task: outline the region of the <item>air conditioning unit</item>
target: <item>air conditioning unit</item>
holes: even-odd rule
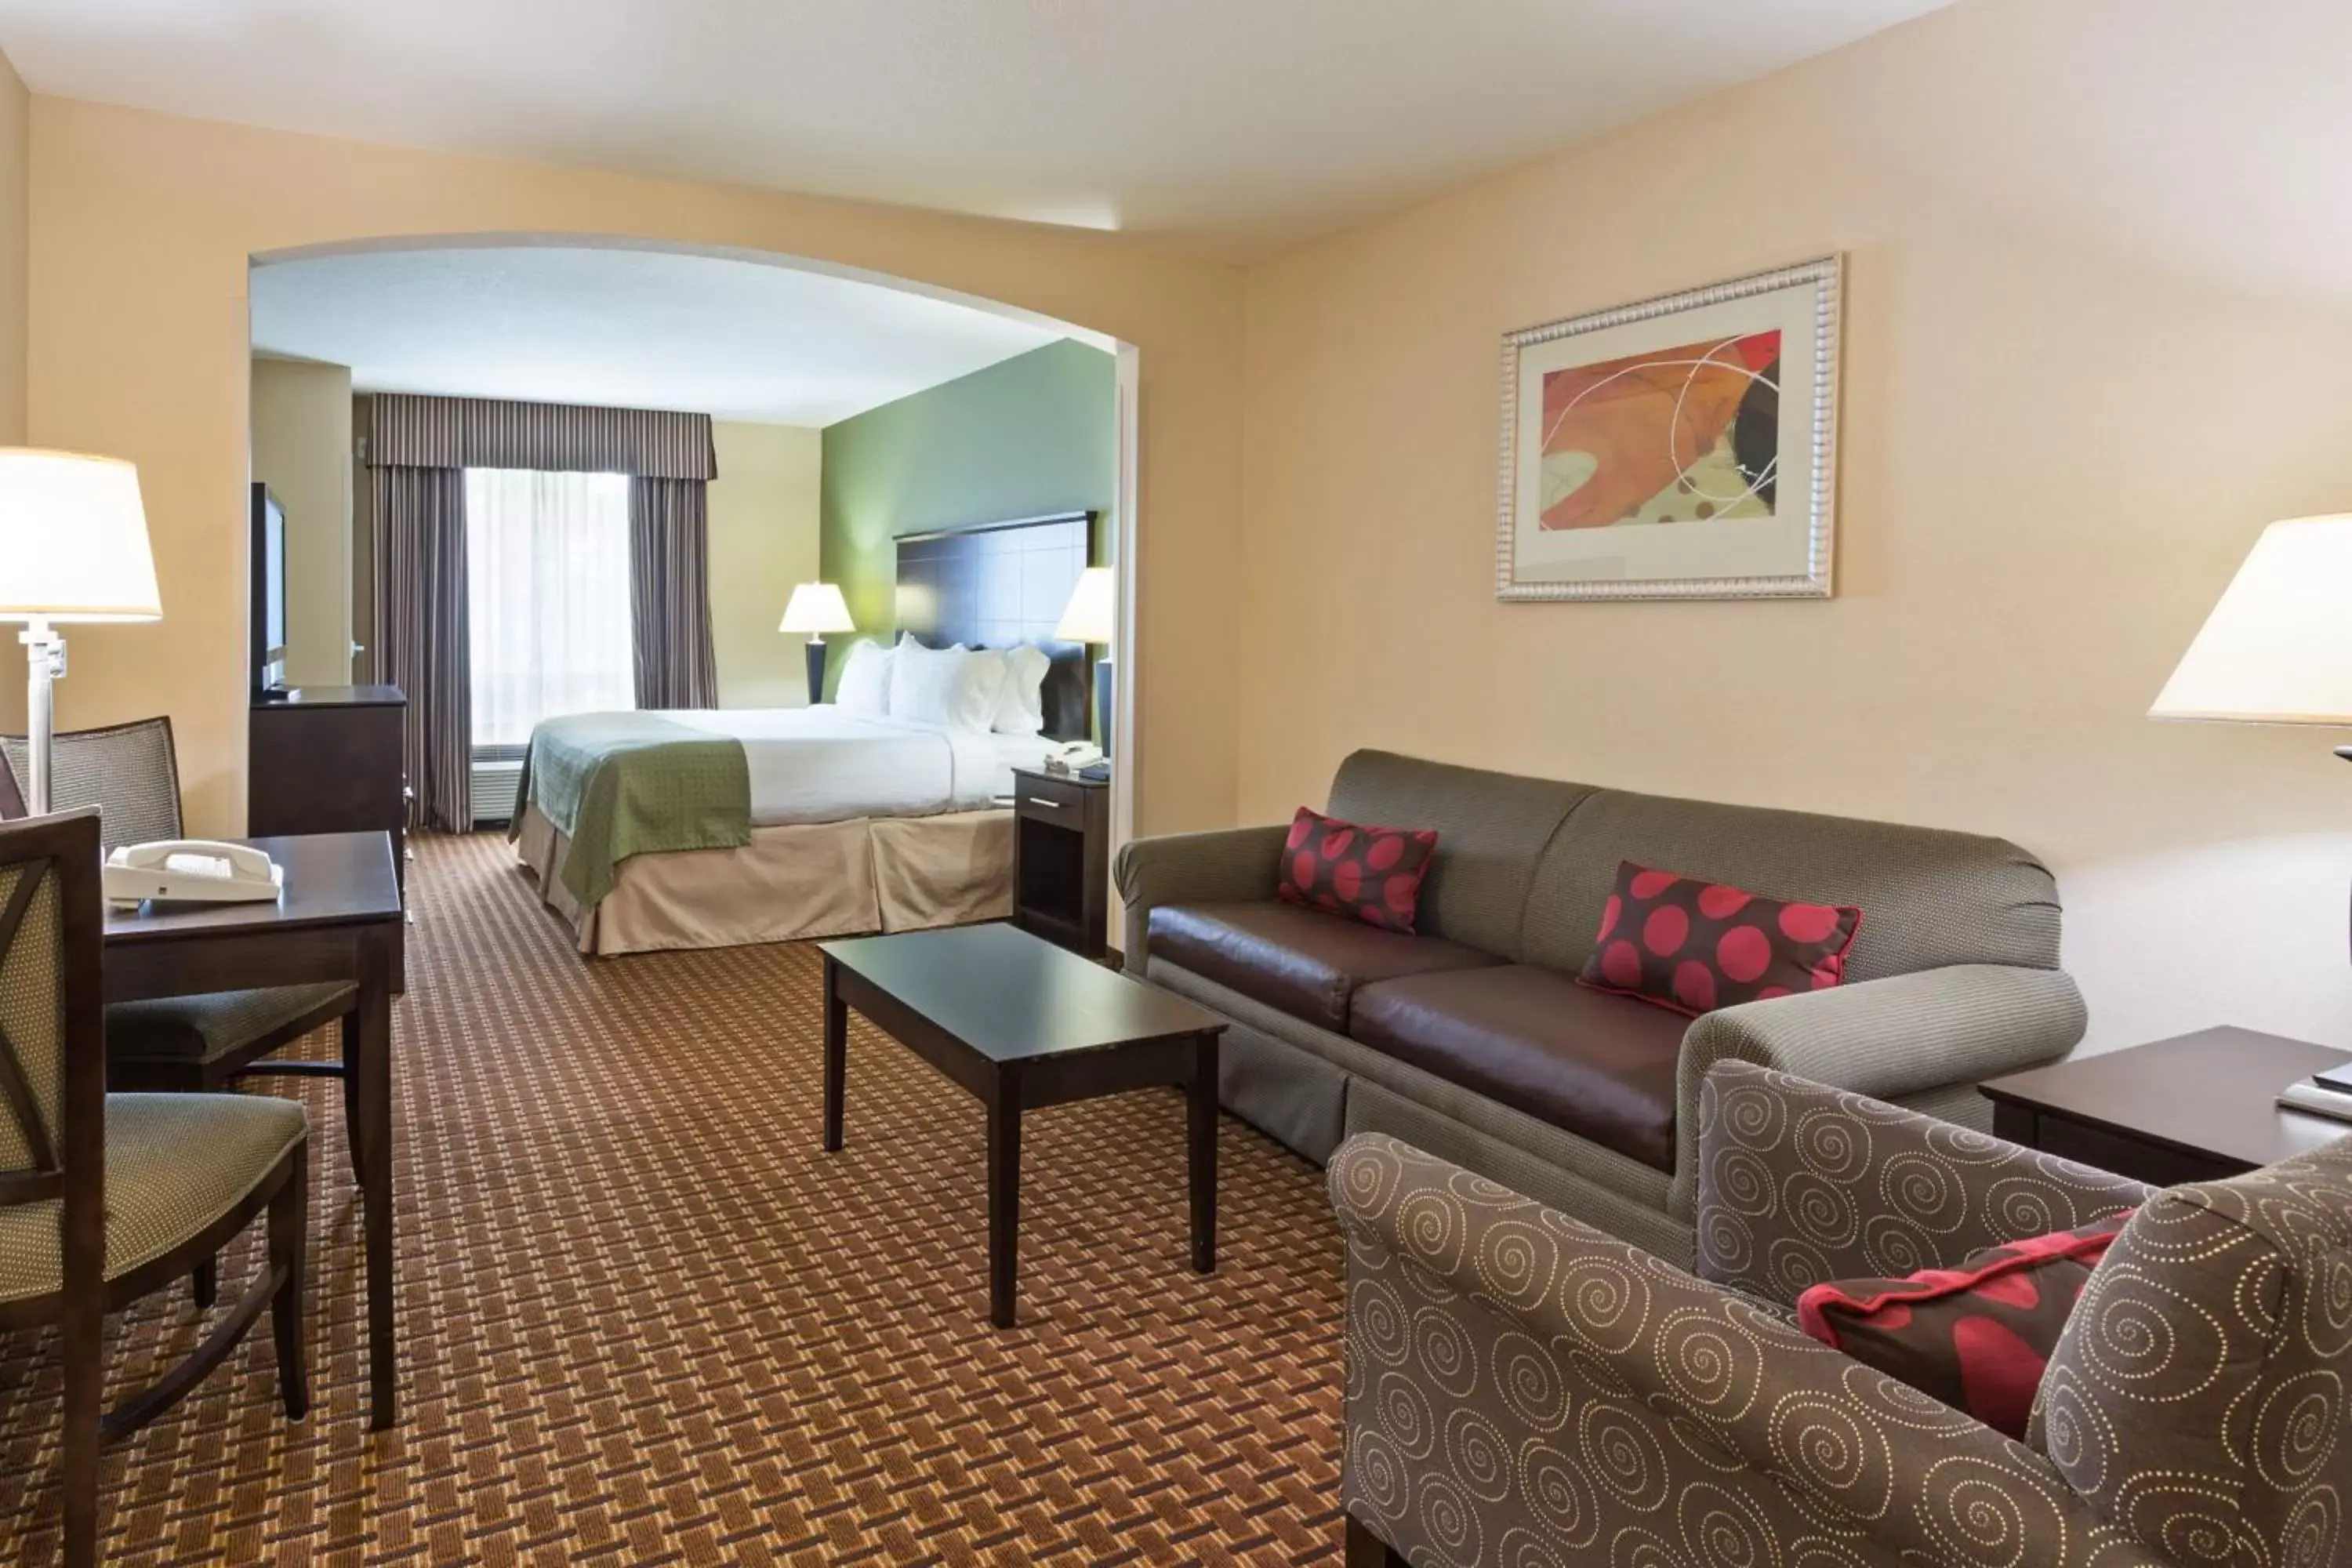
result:
[[[517,797],[523,764],[521,758],[476,758],[470,767],[471,810],[475,825],[504,824],[512,819],[518,808]]]

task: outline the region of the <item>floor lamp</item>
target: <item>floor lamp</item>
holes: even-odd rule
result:
[[[19,637],[27,655],[27,776],[22,789],[28,813],[40,816],[51,810],[52,681],[66,674],[66,643],[56,628],[59,624],[152,621],[161,617],[160,599],[135,467],[120,459],[37,449],[0,447],[0,620],[25,623]]]
[[[790,597],[778,630],[784,634],[808,634],[805,654],[808,703],[813,706],[822,702],[827,654],[823,634],[852,632],[856,628],[840,588],[833,583],[814,582],[796,584]]]
[[[2352,727],[2352,513],[2274,522],[2262,533],[2149,710],[2151,718]],[[2336,752],[2352,761],[2352,746]]]

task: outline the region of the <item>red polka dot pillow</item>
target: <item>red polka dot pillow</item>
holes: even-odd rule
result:
[[[1956,1269],[1928,1269],[1904,1278],[1817,1283],[1798,1300],[1799,1326],[1809,1335],[2021,1441],[2036,1392],[2078,1297],[2130,1215],[2126,1212],[2079,1227],[1978,1252]]]
[[[1854,907],[1786,901],[1623,861],[1606,905],[1592,955],[1579,979],[1583,985],[1642,999],[1693,1016],[1722,1007],[1835,985],[1842,980],[1846,955],[1860,929],[1863,912]]]
[[[1436,831],[1358,825],[1302,807],[1297,812],[1287,840],[1276,895],[1286,901],[1394,931],[1413,933],[1419,889],[1432,861],[1439,837]]]

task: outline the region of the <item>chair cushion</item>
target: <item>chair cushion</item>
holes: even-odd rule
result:
[[[105,1010],[108,1055],[116,1058],[205,1063],[241,1048],[338,1000],[356,1005],[357,987],[346,983],[326,984],[233,991],[113,1004]]]
[[[2081,1293],[2131,1214],[2127,1210],[2079,1227],[2021,1239],[1973,1254],[1956,1268],[1928,1268],[1900,1278],[1822,1282],[1805,1289],[1797,1301],[1797,1323],[1803,1332],[2022,1442],[2035,1394]]]
[[[107,1097],[105,1189],[107,1203],[105,1276],[110,1281],[171,1251],[234,1209],[307,1133],[307,1118],[300,1103],[278,1097],[225,1094],[119,1094]],[[58,1202],[0,1208],[0,1303],[54,1293],[62,1283]]]
[[[1466,972],[1429,973],[1365,984],[1354,994],[1349,1032],[1356,1040],[1548,1122],[1661,1169],[1674,1167],[1677,1063],[1687,1020],[1660,1008],[1583,987],[1556,972],[1534,966],[1510,965]]]
[[[1281,902],[1269,900],[1155,907],[1149,915],[1148,940],[1151,953],[1263,1004],[1338,1033],[1348,1030],[1350,997],[1360,985],[1436,971],[1454,971],[1500,965],[1497,958],[1441,939],[1387,931]]]

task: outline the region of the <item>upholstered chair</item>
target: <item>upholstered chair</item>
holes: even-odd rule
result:
[[[108,1008],[107,1033],[112,1083],[118,1089],[217,1090],[241,1076],[341,1074],[341,1063],[268,1062],[272,1052],[340,1019],[346,1059],[355,1045],[357,987],[335,983],[230,991],[121,1004]],[[60,809],[94,805],[101,815],[101,849],[183,836],[180,793],[170,720],[161,717],[54,737],[51,799]],[[0,792],[0,815],[20,816],[26,755],[23,737],[0,738],[8,774]],[[344,1076],[347,1106],[355,1079]]]
[[[2352,1484],[2345,1380],[2352,1371],[2352,1140],[2246,1176],[2159,1192],[1882,1103],[1740,1063],[1723,1063],[1703,1084],[1696,1275],[1388,1137],[1359,1134],[1329,1163],[1329,1188],[1347,1241],[1348,1366],[1343,1492],[1352,1565],[1777,1563],[1801,1567],[2326,1568],[2352,1555],[2344,1516]],[[2025,1443],[2017,1441],[1797,1331],[1790,1306],[1807,1284],[1958,1265],[1970,1252],[2137,1208],[2079,1300],[2044,1375]]]
[[[348,1131],[358,1079],[352,1067],[356,1047],[358,987],[342,982],[218,992],[110,1005],[105,1014],[109,1082],[117,1090],[215,1091],[247,1077],[341,1077]],[[100,812],[102,855],[122,846],[184,837],[175,749],[168,716],[56,735],[53,739],[51,802],[58,809],[94,805]],[[0,737],[0,817],[23,816],[22,784],[28,764],[25,737]],[[329,1024],[340,1022],[341,1061],[272,1059],[275,1053]],[[208,1258],[192,1270],[192,1292],[198,1306],[210,1307],[216,1299],[215,1269]],[[355,1174],[358,1141],[348,1139]]]
[[[89,809],[0,826],[0,1331],[58,1324],[65,1369],[61,1470],[64,1557],[69,1565],[97,1561],[99,1445],[152,1421],[227,1357],[265,1308],[271,1314],[284,1410],[297,1419],[307,1410],[303,1333],[308,1127],[302,1106],[287,1099],[227,1095],[109,1094],[105,1090],[98,815]],[[267,1211],[268,1258],[258,1278],[185,1360],[111,1411],[102,1412],[104,1316],[187,1274]]]

